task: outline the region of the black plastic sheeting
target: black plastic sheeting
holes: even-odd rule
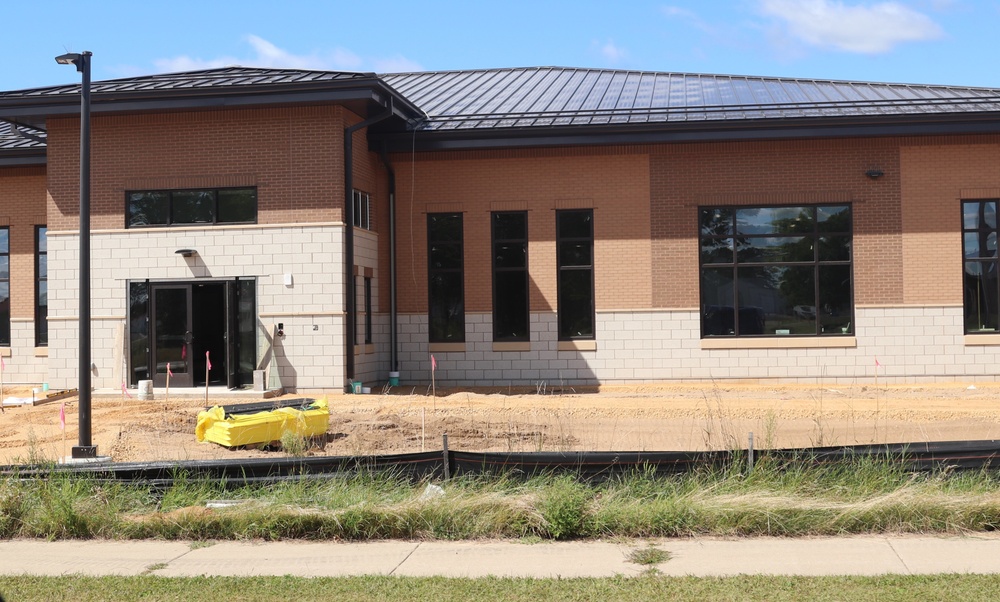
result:
[[[271,401],[258,402],[238,404],[222,405],[223,410],[226,418],[236,415],[254,414],[260,412],[271,411],[276,409],[290,407],[305,411],[315,402],[315,398],[304,398],[278,399]]]
[[[301,479],[341,478],[366,472],[389,474],[413,480],[438,479],[446,476],[469,476],[496,474],[528,476],[555,473],[568,473],[587,480],[602,480],[639,471],[662,476],[689,472],[700,467],[725,466],[734,463],[749,464],[748,451],[680,452],[577,452],[477,453],[457,451],[439,451],[392,455],[292,458],[270,459],[266,458],[200,461],[136,463],[72,466],[11,466],[0,468],[0,473],[6,477],[43,478],[55,473],[72,473],[102,480],[145,483],[154,486],[168,486],[177,478],[209,478],[236,487],[246,484]],[[1000,465],[1000,440],[915,443],[765,450],[756,451],[757,459],[797,465],[834,465],[866,458],[898,463],[907,471],[999,469]]]

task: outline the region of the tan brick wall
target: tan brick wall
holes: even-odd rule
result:
[[[1000,137],[990,136],[977,138],[913,140],[901,149],[903,205],[904,249],[903,273],[906,285],[904,301],[909,304],[962,304],[962,232],[961,199],[1000,198]]]
[[[35,303],[34,293],[35,271],[35,225],[46,225],[46,212],[45,167],[26,167],[0,169],[0,226],[8,226],[10,234],[10,266],[11,318],[33,319]]]
[[[853,202],[855,304],[900,303],[903,299],[903,259],[900,211],[900,175],[898,141],[890,139],[871,140],[791,141],[689,144],[657,147],[650,159],[652,206],[653,306],[667,308],[695,308],[699,306],[698,207],[709,205],[760,205],[832,202]],[[876,180],[866,177],[864,171],[877,165],[885,174]]]
[[[465,296],[466,312],[491,312],[492,306],[490,211],[528,209],[530,311],[534,312],[556,310],[555,209],[593,207],[595,216],[595,276],[597,309],[644,308],[650,304],[649,195],[648,157],[632,149],[609,148],[596,151],[516,151],[422,154],[416,157],[404,154],[392,156],[397,182],[399,311],[404,312],[427,312],[426,213],[460,211],[464,213]]]
[[[93,229],[119,229],[124,227],[125,190],[254,185],[258,188],[259,224],[340,221],[343,202],[343,138],[345,109],[335,106],[290,108],[225,110],[148,115],[94,116],[92,124],[91,196]],[[75,231],[78,227],[79,155],[79,119],[61,118],[48,121],[48,172],[50,229]],[[356,155],[365,155],[363,148],[356,150]]]

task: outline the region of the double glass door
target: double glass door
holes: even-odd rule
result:
[[[130,373],[133,385],[140,380],[151,379],[155,387],[166,386],[168,377],[171,388],[212,385],[235,388],[252,383],[252,375],[256,361],[256,330],[255,279],[238,279],[229,281],[195,282],[132,282],[129,286]]]

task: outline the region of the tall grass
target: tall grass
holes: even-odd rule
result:
[[[1000,529],[1000,478],[996,472],[911,474],[883,459],[860,458],[849,463],[817,467],[792,461],[774,461],[765,457],[749,472],[742,461],[665,478],[643,470],[598,484],[580,482],[569,476],[460,478],[443,483],[444,495],[426,495],[427,482],[416,483],[391,475],[362,473],[346,478],[293,480],[273,485],[256,485],[233,489],[220,482],[176,476],[171,487],[160,491],[133,484],[104,483],[59,472],[46,479],[23,480],[9,475],[0,479],[0,538],[25,537],[47,538],[274,539],[372,539],[567,538],[717,535],[828,535],[846,533],[950,533]],[[206,508],[207,501],[223,499],[239,502],[224,508]]]

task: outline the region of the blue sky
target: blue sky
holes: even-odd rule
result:
[[[4,2],[0,62],[0,89],[13,90],[79,81],[70,68],[57,65],[52,58],[67,51],[92,50],[94,80],[231,65],[382,72],[535,66],[597,67],[645,70],[1000,87],[1000,1],[974,0],[730,0],[506,1],[502,2],[414,0],[350,1],[243,0],[238,2],[173,0],[168,2],[35,0]]]

